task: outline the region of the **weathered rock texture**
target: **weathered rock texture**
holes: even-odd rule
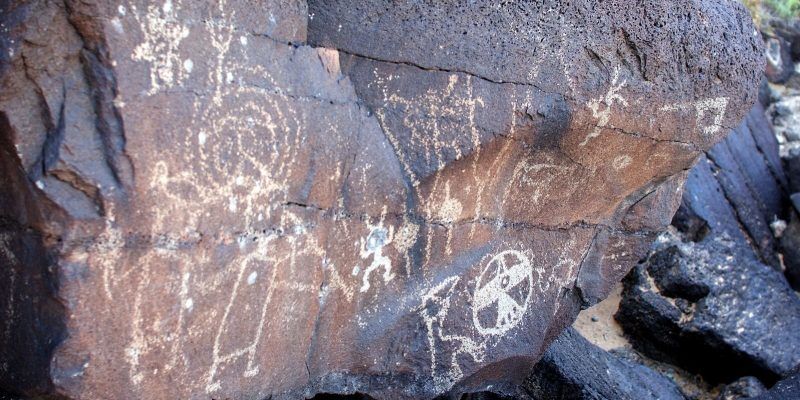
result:
[[[800,363],[800,353],[791,349],[800,348],[800,299],[790,286],[781,268],[780,247],[770,226],[771,222],[784,218],[788,211],[786,181],[778,154],[778,145],[760,105],[756,105],[746,119],[730,136],[710,150],[689,173],[681,205],[672,223],[677,229],[664,234],[658,240],[651,255],[626,277],[620,308],[616,316],[636,349],[656,359],[673,363],[687,370],[699,373],[712,382],[729,383],[743,376],[754,376],[770,386]]]
[[[0,15],[0,177],[1,249],[0,387],[26,394],[58,394],[71,398],[294,398],[316,394],[362,392],[381,398],[430,397],[444,392],[479,391],[492,385],[524,378],[550,342],[572,321],[580,306],[600,300],[646,250],[652,237],[668,223],[680,199],[681,182],[695,158],[733,128],[755,100],[762,45],[743,6],[727,0],[518,2],[394,2],[262,0],[264,1],[65,1],[6,2]]]
[[[572,328],[568,328],[552,343],[536,366],[533,373],[523,385],[529,399],[648,399],[683,400],[684,396],[676,385],[671,380],[644,366],[616,356],[593,345]]]

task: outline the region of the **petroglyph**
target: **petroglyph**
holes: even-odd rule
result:
[[[413,186],[419,186],[421,178],[417,165],[420,161],[429,168],[439,172],[452,159],[458,160],[466,155],[465,151],[479,151],[480,144],[476,126],[474,122],[476,109],[485,105],[483,99],[473,93],[472,76],[461,77],[457,74],[449,74],[445,88],[429,88],[423,94],[408,98],[397,91],[390,91],[395,76],[376,76],[375,83],[383,92],[384,101],[401,113],[403,127],[409,131],[408,136],[402,136],[388,128],[389,122],[384,109],[376,109],[376,115],[380,121],[399,159]],[[446,134],[448,130],[446,125],[466,117],[472,148],[467,148],[459,141],[460,137],[453,137]],[[414,147],[413,152],[408,151],[410,146]]]
[[[688,167],[686,149],[672,145],[680,139],[702,148],[697,137],[678,137],[676,120],[707,135],[722,134],[721,124],[742,115],[743,69],[729,58],[714,30],[702,27],[711,38],[692,36],[698,20],[720,25],[719,16],[731,16],[724,3],[692,8],[679,33],[660,29],[659,43],[641,43],[654,27],[628,10],[612,10],[598,2],[607,30],[575,17],[596,11],[578,2],[553,6],[520,3],[520,9],[465,7],[457,3],[414,3],[373,10],[373,4],[342,1],[248,3],[168,1],[98,4],[71,1],[68,8],[46,2],[33,5],[35,12],[9,16],[20,24],[0,34],[7,41],[20,39],[10,51],[10,69],[1,72],[0,124],[14,131],[1,145],[8,171],[24,171],[29,178],[7,180],[10,196],[1,199],[14,230],[17,222],[35,234],[0,241],[37,268],[0,273],[3,284],[11,285],[0,313],[15,323],[0,334],[44,351],[22,353],[0,339],[0,368],[12,372],[42,353],[42,385],[67,398],[312,398],[316,390],[340,394],[356,390],[375,397],[433,398],[458,385],[458,390],[481,390],[540,355],[555,329],[568,324],[584,294],[578,274],[592,284],[610,284],[611,278],[591,269],[597,260],[618,275],[634,260],[636,245],[646,238],[618,221],[623,216],[656,221],[668,212],[660,201],[646,214],[626,216],[627,202],[644,185]],[[111,193],[113,176],[97,178],[107,165],[79,160],[81,154],[125,155],[134,173],[124,189]],[[59,343],[18,335],[19,323],[36,313],[54,311],[53,325],[66,321]],[[697,59],[652,57],[668,38],[708,54],[718,54],[704,69],[718,75],[696,73]],[[98,212],[84,219],[57,205],[71,203],[74,190],[91,193]],[[381,32],[413,32],[413,41],[395,35],[361,35],[359,20],[381,25]],[[730,96],[694,102],[694,89],[713,87],[715,96]],[[618,243],[598,239],[596,230],[602,227],[626,239]],[[662,108],[664,95],[675,102],[674,115],[648,115]],[[26,298],[53,300],[55,306],[32,309]],[[685,84],[674,85],[675,70],[693,74]],[[54,37],[65,31],[74,38],[47,42],[40,31]],[[54,141],[39,134],[65,127]],[[86,67],[97,56],[102,72]],[[42,238],[46,252],[32,254]],[[64,118],[54,116],[61,98]],[[62,170],[75,169],[65,183]],[[640,147],[639,138],[658,138]],[[348,18],[365,11],[369,18]]]
[[[181,43],[189,34],[189,28],[182,23],[177,15],[177,10],[180,6],[180,1],[175,8],[171,0],[167,0],[162,4],[155,3],[147,6],[146,14],[142,17],[134,5],[131,6],[131,14],[143,31],[144,41],[132,51],[132,60],[149,62],[150,72],[150,88],[147,93],[152,95],[160,90],[179,85],[191,71],[191,67],[186,68],[182,62],[178,51]],[[120,15],[125,17],[124,7],[120,5]]]
[[[625,168],[631,164],[632,160],[632,158],[628,155],[622,155],[615,157],[613,161],[612,160],[612,165],[616,170],[620,170]]]
[[[482,362],[485,356],[485,342],[476,340],[467,336],[448,333],[443,327],[444,322],[448,315],[454,295],[456,286],[460,281],[460,277],[455,276],[446,279],[428,291],[423,296],[419,313],[426,325],[428,342],[431,361],[431,373],[433,380],[433,384],[437,391],[446,391],[462,378],[464,374],[458,360],[460,355],[468,355],[476,362]],[[437,350],[438,346],[437,339],[450,344],[451,352],[448,369],[442,370],[439,365]]]
[[[695,129],[707,138],[716,135],[720,130],[724,128],[722,125],[728,105],[728,98],[724,97],[718,97],[699,100],[691,103],[678,103],[666,105],[660,108],[660,111],[665,111],[669,112],[678,111],[695,111]],[[708,115],[712,118],[709,122],[707,119]]]
[[[532,295],[534,282],[531,261],[521,252],[513,250],[506,250],[494,256],[486,265],[477,279],[472,310],[473,323],[478,332],[484,335],[500,335],[517,326],[526,311]]]
[[[244,372],[244,377],[253,377],[259,373],[259,365],[255,362],[257,346],[260,342],[267,314],[267,310],[275,289],[275,277],[278,270],[277,265],[272,265],[271,274],[258,318],[256,333],[252,340],[244,346],[230,351],[226,354],[221,354],[221,340],[228,326],[228,317],[237,301],[238,292],[248,268],[255,268],[259,265],[265,265],[269,260],[267,250],[269,242],[275,239],[275,236],[268,236],[258,244],[258,251],[250,253],[243,259],[239,261],[239,270],[228,302],[226,306],[216,334],[212,351],[212,363],[208,373],[208,379],[206,385],[206,391],[211,394],[221,388],[220,382],[216,379],[216,375],[221,365],[238,359],[245,356],[247,361],[246,368]]]
[[[628,106],[627,100],[619,93],[622,88],[626,86],[627,80],[623,79],[620,83],[620,70],[619,66],[615,66],[608,89],[605,95],[599,98],[590,100],[586,106],[592,111],[593,116],[597,121],[593,129],[584,139],[579,146],[585,146],[592,139],[599,136],[603,128],[607,126],[610,121],[612,113],[612,108],[615,102],[617,102],[626,107]]]
[[[383,248],[392,242],[394,238],[394,227],[390,226],[387,228],[383,226],[383,220],[376,225],[369,225],[370,232],[366,238],[361,238],[359,254],[361,258],[365,260],[372,257],[372,262],[364,270],[362,280],[362,285],[359,290],[362,294],[366,292],[370,289],[370,274],[377,269],[382,267],[384,271],[382,277],[384,283],[388,283],[396,276],[392,271],[392,262],[390,258],[383,254]]]

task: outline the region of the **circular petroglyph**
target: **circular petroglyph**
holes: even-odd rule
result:
[[[517,325],[527,309],[533,289],[533,269],[529,258],[519,251],[511,250],[506,250],[494,256],[486,265],[477,279],[473,303],[473,324],[482,335],[496,335],[503,334]]]

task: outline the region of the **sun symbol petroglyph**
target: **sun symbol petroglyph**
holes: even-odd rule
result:
[[[626,85],[627,81],[623,79],[620,83],[619,80],[620,71],[617,65],[612,74],[612,79],[609,87],[605,95],[599,98],[590,100],[586,106],[591,110],[593,118],[597,120],[596,125],[580,144],[580,146],[585,146],[591,139],[599,136],[602,129],[609,124],[612,112],[612,107],[616,101],[626,107],[628,106],[627,100],[618,93]]]
[[[500,335],[515,327],[519,323],[527,309],[533,289],[533,269],[529,258],[521,252],[513,250],[506,250],[494,256],[487,264],[477,279],[473,304],[473,324],[482,335]]]

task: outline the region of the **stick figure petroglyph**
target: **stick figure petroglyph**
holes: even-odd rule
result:
[[[384,282],[389,282],[396,276],[392,272],[392,268],[391,259],[383,254],[383,248],[387,245],[391,243],[394,237],[394,227],[385,228],[382,222],[376,226],[372,226],[369,234],[366,239],[360,238],[360,257],[365,260],[372,256],[372,263],[365,269],[362,280],[362,285],[359,291],[363,293],[367,292],[370,287],[369,277],[372,272],[380,267],[384,268],[383,278]]]
[[[473,322],[477,330],[484,335],[501,335],[514,327],[519,323],[527,309],[533,289],[533,270],[530,260],[523,253],[513,250],[506,250],[494,256],[487,264],[477,279],[473,305]]]

